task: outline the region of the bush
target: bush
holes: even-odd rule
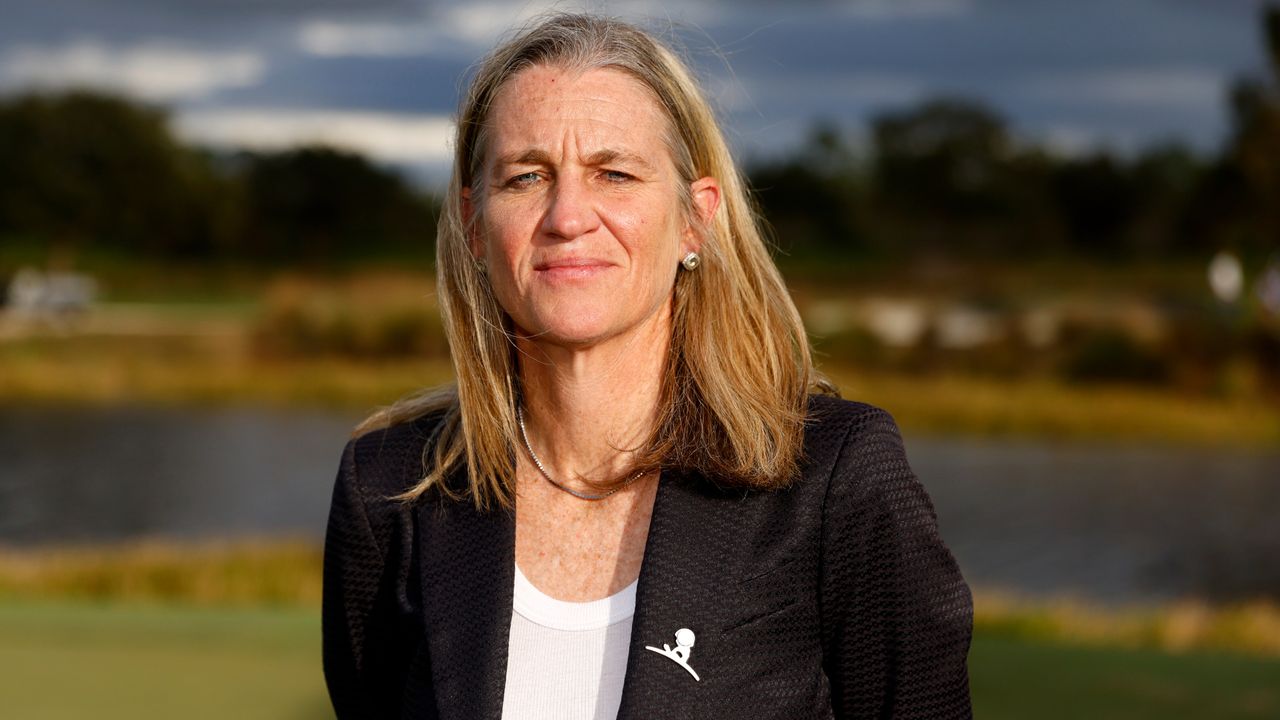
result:
[[[1171,370],[1169,359],[1157,350],[1140,343],[1121,330],[1109,328],[1086,331],[1066,350],[1058,373],[1067,380],[1077,382],[1125,382],[1154,385],[1163,384],[1169,381]]]
[[[260,355],[268,357],[299,357],[332,356],[361,358],[442,357],[447,355],[447,347],[429,279],[401,276],[375,276],[347,282],[331,283],[293,279],[280,280],[268,291],[263,311],[252,333],[254,350]]]
[[[1258,371],[1262,385],[1269,394],[1280,395],[1280,328],[1268,327],[1259,324],[1249,330],[1245,342],[1247,351]]]

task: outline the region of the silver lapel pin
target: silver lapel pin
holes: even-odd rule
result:
[[[666,644],[661,648],[646,645],[645,649],[658,653],[674,661],[689,672],[695,680],[700,682],[699,676],[688,663],[689,658],[696,639],[693,631],[687,628],[682,628],[675,633],[677,646],[673,648]]]

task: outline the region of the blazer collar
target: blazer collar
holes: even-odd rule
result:
[[[723,620],[724,598],[739,570],[724,561],[739,556],[726,547],[734,542],[733,514],[724,512],[725,503],[742,494],[718,489],[704,479],[675,472],[663,472],[656,499],[640,575],[619,720],[635,718],[715,716],[714,708],[701,708],[700,696],[717,683],[723,665],[718,666]],[[676,632],[682,629],[692,630],[696,637],[687,662],[700,676],[697,681],[675,661],[646,647],[676,647]]]
[[[512,606],[513,602],[515,525],[513,512],[501,509],[480,513],[470,500],[426,502],[419,509],[419,542],[425,621],[433,687],[440,719],[501,720]]]
[[[666,470],[660,476],[639,580],[619,719],[660,716],[683,717],[698,707],[698,690],[715,684],[724,592],[738,572],[722,560],[736,555],[727,546],[733,542],[732,514],[723,513],[723,504],[729,496],[705,481]],[[503,510],[479,513],[468,500],[456,502],[425,502],[419,509],[419,539],[427,639],[434,690],[441,718],[457,718],[501,720],[513,599],[515,526],[513,513]],[[697,681],[674,660],[644,648],[676,645],[675,633],[683,627],[692,630],[697,638],[687,663],[700,675]]]

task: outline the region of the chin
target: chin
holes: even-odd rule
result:
[[[610,324],[597,322],[591,320],[569,321],[562,318],[542,325],[541,331],[534,336],[538,341],[573,347],[589,346],[618,334],[618,330]]]
[[[516,322],[521,334],[530,339],[565,347],[586,347],[633,332],[644,332],[649,320],[654,320],[654,313],[634,314],[634,306],[645,301],[626,302],[615,298],[605,302],[590,302],[560,303],[542,308],[532,308],[528,323]]]

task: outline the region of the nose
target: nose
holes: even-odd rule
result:
[[[549,205],[543,218],[542,227],[544,232],[563,239],[570,240],[593,231],[599,222],[589,190],[583,182],[567,177],[561,177],[556,180],[549,194]]]

